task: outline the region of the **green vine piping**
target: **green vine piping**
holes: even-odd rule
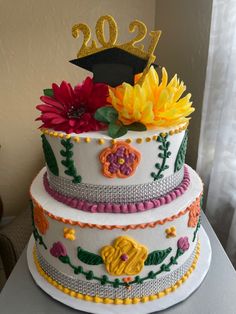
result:
[[[120,286],[128,286],[139,283],[140,284],[147,280],[156,278],[156,276],[164,272],[167,272],[171,270],[170,267],[173,265],[177,265],[177,261],[179,257],[183,254],[184,254],[184,251],[179,248],[177,248],[176,254],[170,258],[170,262],[167,264],[163,263],[160,267],[160,269],[156,272],[150,271],[146,277],[140,278],[140,276],[135,276],[133,280],[128,283],[122,281],[121,279],[117,278],[113,281],[109,279],[107,275],[103,275],[102,277],[95,276],[92,270],[86,271],[85,272],[82,266],[76,266],[72,264],[68,255],[64,256],[60,256],[58,257],[61,262],[65,264],[68,264],[73,270],[75,275],[76,274],[80,274],[84,275],[87,280],[94,280],[99,281],[102,285],[111,284],[114,288],[118,288]]]
[[[32,216],[32,220],[33,234],[35,241],[39,243],[39,245],[43,245],[44,248],[47,249],[47,247],[43,240],[42,236],[39,233],[35,225],[34,220],[33,204],[33,203],[31,200],[30,203]]]
[[[67,139],[67,140],[62,139],[61,142],[62,146],[66,149],[60,151],[61,156],[65,157],[65,159],[61,161],[62,165],[66,168],[68,168],[63,172],[74,179],[71,181],[76,184],[81,182],[82,179],[80,175],[77,175],[77,171],[75,167],[74,162],[72,158],[73,157],[73,153],[72,149],[74,145],[71,143],[71,139]]]
[[[201,215],[198,220],[198,222],[194,232],[192,242],[194,242],[196,238],[197,233],[201,225]]]
[[[188,130],[186,130],[184,137],[182,141],[179,149],[177,155],[175,162],[174,168],[174,172],[176,172],[180,170],[183,166],[185,162],[185,157],[187,149],[188,135]]]
[[[162,144],[157,147],[163,152],[159,152],[158,157],[162,159],[162,163],[156,163],[155,166],[158,171],[157,173],[153,172],[152,171],[151,175],[154,179],[154,181],[158,180],[164,177],[163,172],[169,168],[169,167],[166,163],[167,159],[170,157],[171,153],[169,150],[170,143],[168,140],[167,142],[168,136],[167,134],[160,134],[157,139],[157,143],[158,142]]]
[[[42,144],[44,152],[46,162],[49,169],[55,176],[58,176],[59,174],[59,169],[57,163],[57,161],[54,154],[52,149],[45,135],[41,135],[42,140]]]

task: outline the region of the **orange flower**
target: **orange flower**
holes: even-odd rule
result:
[[[37,203],[34,207],[34,222],[36,226],[40,232],[41,234],[45,234],[47,230],[49,225],[47,220],[44,214],[43,208],[38,204]]]
[[[123,141],[119,141],[114,144],[111,149],[110,147],[103,150],[100,155],[100,160],[103,165],[103,173],[105,177],[112,178],[118,177],[121,178],[126,178],[133,175],[141,159],[141,154],[135,149],[125,142]]]
[[[122,282],[128,283],[132,281],[134,279],[131,277],[126,277],[122,279],[124,281]]]
[[[195,202],[190,206],[189,217],[188,223],[188,227],[196,227],[199,219],[200,213],[200,198],[198,198],[196,202]]]

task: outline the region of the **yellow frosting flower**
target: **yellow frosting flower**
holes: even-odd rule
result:
[[[113,245],[106,246],[102,248],[101,253],[102,258],[104,262],[107,272],[113,275],[119,276],[122,275],[134,275],[140,273],[143,267],[148,254],[146,246],[140,244],[131,238],[127,236],[120,236],[115,240]]]
[[[64,238],[68,239],[69,240],[74,241],[76,238],[75,234],[75,230],[70,228],[64,228]]]
[[[118,112],[120,121],[125,125],[128,125],[135,122],[139,122],[145,125],[149,130],[158,127],[164,127],[175,126],[187,122],[190,118],[186,118],[195,110],[191,106],[193,102],[190,102],[191,94],[188,94],[181,98],[182,95],[186,89],[186,87],[182,81],[180,82],[176,74],[168,84],[168,75],[164,67],[162,70],[162,79],[159,84],[159,78],[157,73],[153,66],[151,66],[146,76],[142,85],[136,84],[132,86],[126,82],[115,88],[109,88],[109,101]]]

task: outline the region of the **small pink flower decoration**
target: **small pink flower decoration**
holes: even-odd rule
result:
[[[65,246],[59,241],[57,242],[55,242],[50,250],[51,255],[55,257],[66,256],[67,254],[67,252]]]
[[[108,147],[103,150],[100,155],[100,160],[103,165],[103,173],[105,177],[112,178],[116,177],[121,178],[126,178],[133,175],[141,159],[141,154],[135,149],[124,141],[120,141],[113,144],[112,148]]]
[[[187,237],[182,237],[178,240],[177,244],[178,248],[184,252],[188,250],[190,245],[189,244],[188,237],[186,236]]]

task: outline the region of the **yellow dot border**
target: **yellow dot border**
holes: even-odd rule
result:
[[[97,303],[112,304],[118,305],[121,304],[127,305],[128,304],[146,303],[146,302],[155,300],[165,296],[174,291],[182,285],[189,277],[194,270],[195,270],[200,253],[200,241],[198,241],[196,252],[194,259],[190,267],[186,272],[175,284],[164,290],[153,295],[131,298],[120,299],[118,298],[114,299],[108,298],[104,298],[97,296],[91,296],[76,292],[68,288],[63,286],[46,274],[40,265],[37,259],[36,250],[35,245],[33,251],[33,256],[34,260],[37,270],[42,277],[49,283],[59,290],[66,294],[70,295],[70,296],[78,299]]]
[[[71,134],[67,134],[56,131],[52,131],[47,129],[41,128],[41,132],[45,135],[50,135],[48,136],[64,139],[69,139],[71,138],[74,142],[79,143],[83,142],[88,143],[94,143],[94,142],[100,145],[106,144],[106,140],[104,138],[94,139],[93,141],[91,137],[78,137],[80,136],[71,137]],[[144,142],[146,143],[150,143],[157,140],[159,134],[155,135],[151,136],[153,137],[148,136],[143,138],[141,137],[134,139],[128,138],[124,140],[129,144],[133,142],[135,142],[138,144],[140,144]],[[175,128],[167,132],[171,137],[172,135],[180,133],[188,128],[189,122],[186,122],[183,126]],[[114,144],[118,139],[110,139],[112,140],[107,140],[112,144]]]

